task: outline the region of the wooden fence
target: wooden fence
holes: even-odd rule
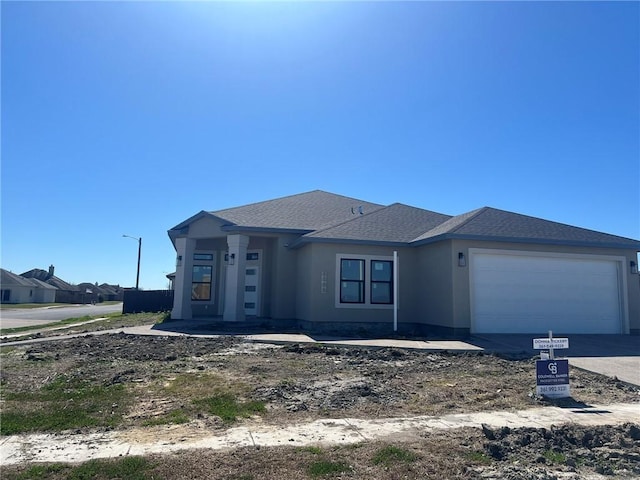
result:
[[[131,313],[171,311],[173,307],[174,290],[131,290],[125,290],[123,304],[123,314]]]

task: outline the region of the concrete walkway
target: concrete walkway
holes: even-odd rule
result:
[[[106,330],[48,337],[44,336],[26,340],[7,341],[0,344],[4,346],[11,346],[45,342],[55,340],[61,340],[85,336],[121,333],[136,335],[169,336],[190,336],[204,338],[215,338],[232,335],[247,341],[275,344],[304,343],[321,343],[325,345],[341,345],[371,347],[388,347],[405,348],[436,351],[456,351],[461,352],[482,351],[484,348],[461,341],[451,340],[434,341],[391,339],[334,339],[327,337],[320,340],[304,334],[273,333],[269,334],[239,334],[204,332],[204,331],[189,333],[172,331],[158,328],[158,325],[145,325],[141,326],[128,327]],[[18,338],[27,334],[25,333],[2,336],[3,339]],[[29,331],[28,334],[40,333],[44,334],[54,329]],[[93,320],[85,323],[90,323],[98,320]],[[83,324],[74,324],[78,326]]]
[[[429,351],[474,352],[484,352],[514,354],[536,356],[540,352],[532,349],[532,335],[495,335],[475,336],[465,341],[451,340],[366,339],[340,338],[311,336],[299,333],[261,333],[251,334],[235,332],[219,332],[207,330],[205,322],[191,321],[129,327],[101,331],[46,337],[49,331],[67,328],[69,326],[30,331],[29,333],[41,333],[42,337],[26,340],[9,340],[26,335],[22,333],[3,336],[2,346],[20,345],[66,339],[84,336],[117,333],[137,335],[178,336],[191,336],[205,338],[213,338],[232,335],[248,341],[275,344],[304,343],[320,343],[326,345],[337,345],[376,348],[388,347]],[[570,365],[621,380],[632,385],[640,386],[640,356],[639,337],[624,335],[576,335],[571,337],[569,351],[557,351],[558,357],[568,356]],[[96,319],[73,325],[78,326],[100,320]]]
[[[2,438],[0,442],[0,464],[7,465],[28,462],[82,462],[98,458],[166,453],[195,448],[226,449],[249,447],[324,445],[349,444],[392,437],[395,442],[431,431],[467,427],[480,428],[483,424],[493,428],[505,427],[515,428],[524,427],[549,428],[553,425],[569,424],[584,425],[617,425],[629,422],[637,423],[640,416],[640,404],[614,404],[582,408],[545,407],[519,411],[503,411],[445,415],[440,417],[424,416],[401,418],[361,419],[352,418],[322,419],[303,424],[283,425],[266,425],[257,420],[249,420],[241,426],[218,432],[213,432],[184,425],[175,425],[89,434],[49,434],[17,435]]]

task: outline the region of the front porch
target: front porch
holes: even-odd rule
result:
[[[177,255],[174,286],[175,294],[171,318],[175,320],[187,320],[205,318],[216,322],[260,324],[262,318],[294,318],[295,292],[292,285],[279,281],[280,275],[293,275],[294,255],[288,248],[287,238],[270,234],[248,235],[233,233],[216,235],[209,228],[206,236],[194,230],[186,236],[177,236],[174,241]]]

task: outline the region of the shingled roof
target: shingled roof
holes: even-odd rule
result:
[[[301,231],[313,231],[325,228],[354,218],[361,211],[367,213],[384,207],[381,205],[318,190],[242,206],[210,212],[214,216],[224,220],[235,226],[259,228],[287,229]]]
[[[640,248],[640,242],[635,240],[529,216],[488,207],[484,207],[477,210],[456,216],[416,238],[413,243],[420,244],[445,238],[462,238],[507,241],[580,245],[598,246],[605,247]]]
[[[344,242],[370,244],[374,243],[413,246],[452,238],[570,245],[621,248],[640,250],[640,241],[493,208],[485,207],[456,216],[452,216],[397,203],[385,206],[319,190],[211,212],[201,212],[170,230],[170,235],[178,234],[180,230],[202,216],[210,216],[227,223],[223,228],[228,231],[290,231],[302,235],[294,245],[299,246],[308,242]]]
[[[391,205],[360,216],[335,226],[308,234],[303,238],[314,239],[320,239],[329,241],[340,240],[349,240],[361,242],[377,242],[406,243],[411,241],[427,229],[438,226],[452,217],[450,216],[401,204],[396,203]]]
[[[39,280],[55,287],[61,290],[68,290],[72,291],[77,289],[76,287],[68,283],[56,276],[51,274],[47,271],[40,269],[33,269],[28,271],[21,274],[20,275],[25,278],[31,278]]]
[[[29,279],[23,277],[7,270],[0,268],[0,283],[3,285],[18,285],[28,287],[33,287],[35,284]]]

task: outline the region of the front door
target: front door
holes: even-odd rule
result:
[[[258,304],[259,270],[259,266],[248,266],[246,269],[244,302],[245,314],[248,316],[258,316]]]
[[[250,250],[247,252],[245,272],[244,304],[245,316],[259,316],[260,312],[260,275],[262,250]],[[222,252],[224,270],[221,277],[220,290],[219,315],[223,315],[224,309],[224,303],[226,284],[226,270],[228,263],[228,257],[226,252]]]

